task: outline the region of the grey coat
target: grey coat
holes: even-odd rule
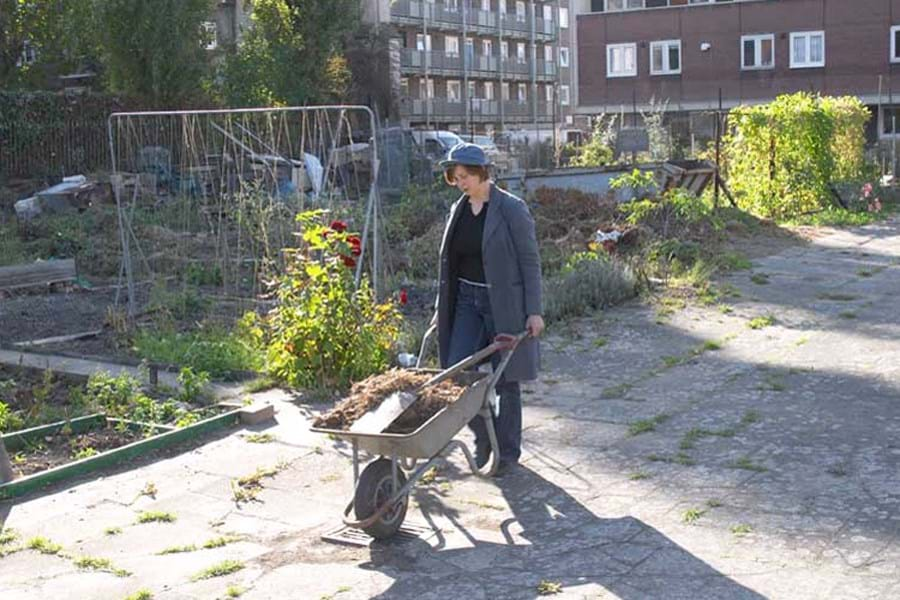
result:
[[[489,201],[485,206],[486,212],[482,245],[482,258],[496,332],[516,334],[524,331],[528,315],[542,315],[541,267],[534,223],[525,202],[492,184]],[[451,267],[449,247],[453,232],[462,210],[468,207],[468,197],[464,195],[452,206],[441,244],[439,291],[437,302],[439,353],[441,363],[446,369],[455,307],[457,279]],[[536,379],[540,365],[539,340],[527,338],[520,345],[508,364],[505,374],[507,381],[520,381]]]

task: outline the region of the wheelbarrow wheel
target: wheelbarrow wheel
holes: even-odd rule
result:
[[[401,488],[405,485],[407,480],[401,468],[397,470],[397,487],[395,488],[392,472],[392,464],[390,460],[382,458],[370,463],[361,473],[354,497],[354,508],[356,520],[362,521],[370,517]],[[400,528],[405,518],[409,499],[407,493],[373,523],[362,530],[375,539],[387,539],[394,535]]]

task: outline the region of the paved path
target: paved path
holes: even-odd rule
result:
[[[464,474],[460,457],[452,457],[432,484],[418,488],[408,520],[437,529],[430,539],[363,549],[323,543],[318,537],[336,524],[350,491],[351,472],[347,448],[306,431],[310,408],[281,401],[276,391],[267,394],[279,407],[273,443],[255,445],[238,433],[193,451],[11,505],[0,504],[0,518],[27,539],[40,534],[60,543],[69,554],[106,557],[132,577],[78,570],[70,559],[23,550],[0,559],[1,598],[120,598],[146,587],[157,598],[222,598],[230,584],[246,589],[243,598],[358,599],[536,598],[540,588],[561,584],[560,598],[687,599],[813,599],[900,598],[900,305],[900,224],[892,223],[828,236],[754,263],[755,280],[742,271],[722,282],[732,294],[719,305],[678,309],[668,316],[636,303],[578,323],[547,338],[547,372],[526,394],[524,469],[504,480],[482,481]],[[231,479],[280,462],[281,471],[266,480],[257,502],[234,504]],[[242,538],[223,547],[158,556],[165,547],[195,544],[226,534]],[[192,582],[192,576],[225,559],[241,560],[244,568],[230,575]],[[176,513],[177,523],[134,524],[142,509]],[[775,322],[758,330],[747,327],[751,319],[769,315]],[[156,498],[139,495],[150,480],[158,487]],[[118,536],[103,533],[109,527],[121,527]]]

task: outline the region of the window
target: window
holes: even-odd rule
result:
[[[471,38],[466,38],[465,42],[466,46],[466,54],[469,64],[472,64],[474,61],[474,40]]]
[[[445,53],[447,56],[458,57],[459,55],[459,41],[458,37],[454,36],[445,36]]]
[[[544,59],[546,63],[553,63],[553,46],[548,44],[544,46]]]
[[[897,131],[900,130],[900,107],[894,106],[882,106],[879,114],[880,126],[880,138],[888,138],[897,136]]]
[[[754,35],[742,36],[741,41],[741,66],[742,70],[749,70],[770,69],[774,68],[774,34],[762,34],[760,35]]]
[[[636,9],[644,8],[643,0],[606,0],[606,11],[618,11]]]
[[[561,47],[559,50],[559,63],[561,67],[569,67],[569,48],[565,47]]]
[[[516,21],[525,23],[526,19],[526,5],[524,1],[520,0],[516,2]]]
[[[492,56],[493,52],[492,40],[482,40],[482,54],[485,56]]]
[[[33,64],[37,61],[37,48],[32,44],[30,40],[24,40],[22,53],[16,64],[17,67],[21,67]]]
[[[430,79],[420,79],[420,98],[434,98],[434,80],[429,78]]]
[[[201,36],[203,48],[207,50],[214,50],[218,47],[217,32],[217,23],[210,21],[202,22],[201,29]]]
[[[498,8],[500,13],[504,15],[508,13],[507,0],[499,0],[499,4]]]
[[[447,80],[447,101],[450,103],[461,103],[461,82],[454,80]]]
[[[545,86],[545,100],[548,104],[553,102],[553,86],[549,84]]]
[[[501,59],[505,61],[509,56],[509,45],[507,41],[500,41],[500,51]]]
[[[458,12],[459,8],[458,0],[445,0],[445,6],[447,11],[452,12]]]
[[[491,9],[491,0],[481,0],[481,10],[489,12]]]
[[[560,85],[559,92],[560,104],[567,107],[570,103],[570,91],[568,85]]]
[[[890,62],[895,63],[900,62],[900,26],[892,26],[890,32]]]
[[[468,93],[468,97],[471,101],[471,99],[477,98],[476,83],[475,81],[469,81],[467,87]]]
[[[569,28],[569,15],[568,8],[564,7],[560,7],[559,12],[559,24],[560,28]]]
[[[510,84],[504,81],[501,85],[501,94],[502,100],[506,101],[510,101]]]
[[[519,83],[517,90],[517,99],[519,104],[525,104],[527,101],[527,85],[523,83]]]
[[[543,17],[544,21],[548,22],[552,22],[553,18],[552,13],[552,9],[553,11],[552,5],[548,4],[543,4]]]
[[[416,44],[417,50],[422,51],[431,51],[432,47],[432,39],[430,34],[426,35],[421,34],[417,34],[417,40]]]
[[[517,62],[520,64],[524,64],[527,62],[526,55],[526,44],[520,41],[517,45]]]
[[[681,74],[681,40],[667,40],[661,41],[651,42],[650,47],[651,69],[651,75]]]
[[[632,77],[637,75],[636,58],[636,43],[627,43],[625,44],[615,44],[607,45],[607,78],[620,77]]]
[[[404,77],[400,79],[400,92],[402,97],[409,97],[410,93],[409,88],[409,78]]]
[[[494,100],[494,83],[491,81],[486,81],[484,84],[484,99],[490,101]]]
[[[790,42],[791,46],[790,59],[790,68],[812,68],[825,66],[825,35],[823,31],[817,31],[815,32],[798,32],[790,34]]]

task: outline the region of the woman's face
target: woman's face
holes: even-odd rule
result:
[[[453,170],[453,178],[456,186],[463,194],[468,194],[475,188],[484,183],[481,179],[479,175],[470,173],[463,165],[456,165]]]

